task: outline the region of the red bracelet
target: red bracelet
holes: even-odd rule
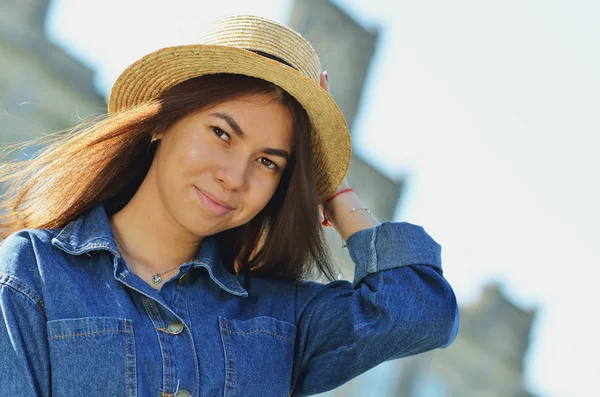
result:
[[[326,200],[323,205],[323,219],[320,223],[324,226],[333,226],[327,217],[326,212],[326,207],[333,199],[339,195],[348,192],[353,191],[355,190],[351,188],[347,188],[335,193]]]

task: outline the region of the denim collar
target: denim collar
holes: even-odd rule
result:
[[[119,251],[116,245],[107,214],[103,205],[98,204],[64,227],[52,241],[53,245],[71,255],[80,255],[88,251],[107,250],[118,256]],[[229,272],[222,263],[217,242],[214,237],[210,236],[204,239],[195,259],[182,265],[181,270],[186,271],[191,267],[197,268],[202,267],[206,268],[211,279],[222,288],[232,294],[247,297],[248,293],[240,284],[238,278]]]

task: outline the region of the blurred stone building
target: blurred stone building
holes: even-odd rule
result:
[[[41,134],[64,129],[74,125],[78,119],[94,114],[101,114],[106,112],[105,100],[93,89],[93,72],[59,47],[49,42],[45,36],[44,29],[49,0],[0,0],[0,144],[14,143],[33,138]],[[32,153],[16,152],[14,156],[25,156]]]

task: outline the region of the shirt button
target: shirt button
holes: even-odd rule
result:
[[[189,279],[189,274],[187,273],[185,273],[179,278],[178,283],[181,287],[182,286],[187,283]]]
[[[177,335],[181,333],[183,331],[184,327],[180,322],[171,322],[173,323],[169,324],[167,329],[170,334]]]
[[[184,390],[179,390],[173,395],[176,397],[191,397],[191,395],[188,391]]]

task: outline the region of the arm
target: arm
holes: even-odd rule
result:
[[[447,346],[455,339],[458,331],[458,308],[453,290],[443,276],[441,265],[441,247],[421,227],[402,222],[386,222],[382,224],[371,214],[363,210],[351,212],[351,208],[365,208],[353,191],[338,196],[326,206],[327,216],[342,238],[347,241],[348,249],[355,266],[354,282],[338,281],[325,285],[314,283],[299,283],[297,294],[297,325],[300,338],[296,346],[296,359],[293,376],[294,396],[306,395],[323,392],[339,386],[384,361],[408,356]],[[345,179],[338,191],[349,187]]]
[[[14,276],[14,272],[29,260],[34,260],[29,240],[23,237],[9,236],[0,247],[0,385],[3,395],[36,396],[50,396],[50,379],[49,356],[46,333],[46,323],[43,302],[37,293]]]
[[[296,309],[297,340],[293,376],[293,397],[323,392],[339,386],[384,361],[408,356],[447,346],[454,340],[458,331],[458,309],[453,291],[442,275],[440,264],[440,247],[421,227],[405,223],[386,222],[371,228],[362,230],[349,237],[347,244],[356,267],[354,282],[336,281],[325,285],[311,282],[300,283],[298,287]]]

